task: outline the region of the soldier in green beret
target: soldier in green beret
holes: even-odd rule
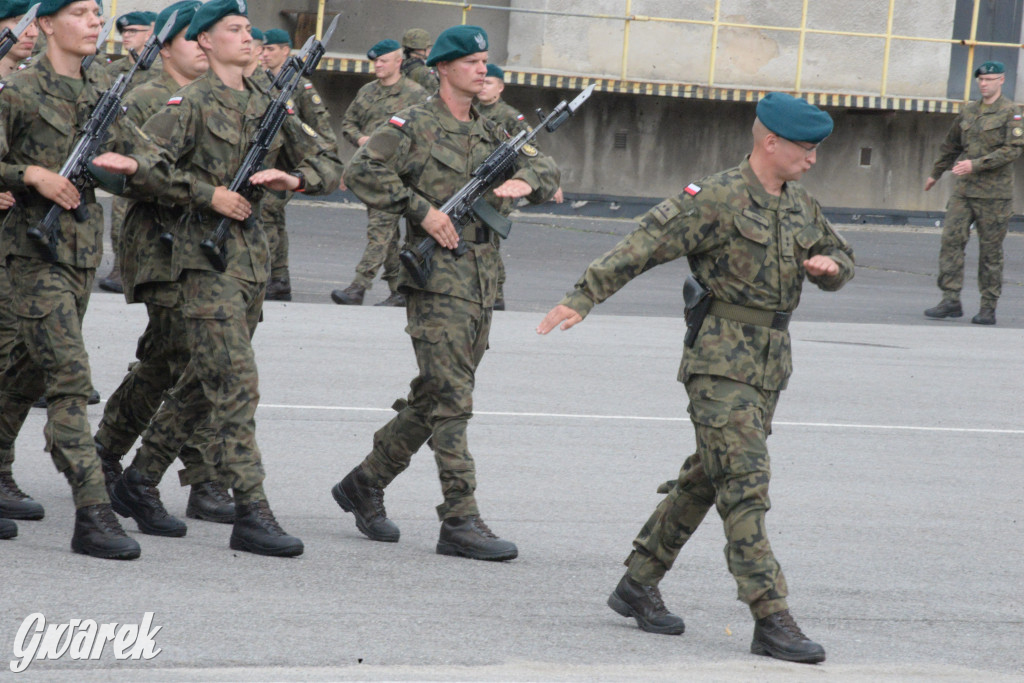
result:
[[[41,519],[44,515],[43,507],[20,489],[13,477],[14,447],[0,452],[0,519]],[[6,367],[10,352],[14,348],[18,331],[18,318],[14,313],[11,286],[6,270],[6,264],[0,259],[0,367]],[[19,69],[21,64],[30,57],[38,35],[38,26],[34,21],[22,33],[19,40],[0,61],[0,81]],[[15,27],[32,3],[28,0],[2,0],[0,4],[0,30]],[[15,203],[11,192],[0,192],[0,224],[6,216],[7,210]]]
[[[460,238],[450,219],[437,208],[469,181],[471,174],[506,138],[495,122],[480,115],[473,105],[486,77],[487,33],[477,26],[457,26],[442,32],[427,61],[440,73],[440,88],[437,96],[398,112],[372,133],[352,159],[345,179],[354,193],[370,207],[407,218],[406,241],[411,247],[430,234],[440,245],[433,257],[434,269],[422,288],[402,269],[399,284],[407,299],[407,326],[419,369],[407,399],[394,403],[399,414],[374,434],[371,453],[331,490],[340,507],[354,514],[357,528],[372,540],[396,542],[400,529],[386,517],[382,491],[408,466],[412,456],[429,440],[438,468],[444,502],[436,508],[441,524],[437,553],[494,561],[514,559],[519,552],[514,543],[498,538],[483,521],[475,498],[475,466],[466,439],[476,370],[486,349],[497,287],[497,235],[481,222],[467,225]],[[558,186],[559,174],[551,160],[531,148],[519,159],[515,174],[484,197],[499,212],[510,213],[514,199],[525,197],[534,204],[547,200]],[[468,252],[457,258],[451,250],[464,240]]]
[[[292,197],[291,193],[268,193],[263,202],[263,218],[268,235],[272,255],[270,280],[267,287],[266,300],[290,301],[292,297],[288,257],[289,243],[286,225],[285,207]],[[313,83],[303,76],[294,96],[294,104],[300,120],[314,128],[319,135],[332,142],[336,142],[336,137],[327,108]],[[272,29],[265,32],[262,62],[271,79],[276,78],[291,53],[292,43],[288,33],[282,29]]]
[[[39,28],[48,38],[46,52],[29,67],[8,76],[0,92],[0,184],[12,191],[16,200],[0,231],[0,260],[5,260],[12,289],[12,310],[18,319],[19,335],[0,380],[0,453],[11,451],[32,402],[44,394],[47,400],[47,448],[58,470],[66,476],[72,489],[76,510],[72,549],[76,552],[109,559],[133,559],[140,555],[139,545],[124,533],[112,511],[85,410],[92,390],[88,359],[82,335],[82,323],[102,249],[103,214],[91,187],[82,192],[58,173],[88,115],[111,82],[101,69],[82,70],[82,59],[93,53],[102,22],[99,4],[93,0],[45,0],[37,13]],[[108,147],[128,154],[144,178],[151,168],[148,156],[156,152],[151,142],[131,121],[121,120],[112,128]],[[47,252],[28,235],[28,229],[37,225],[54,203],[66,210],[60,216],[55,262],[50,262]],[[89,218],[78,222],[71,210],[84,204]]]
[[[341,129],[343,137],[357,147],[362,147],[376,128],[385,123],[400,110],[419,103],[427,98],[427,92],[415,82],[401,73],[401,45],[395,40],[381,40],[368,50],[367,57],[373,61],[376,80],[362,86],[344,114]],[[390,287],[390,296],[376,305],[391,306],[405,306],[405,298],[398,290],[399,257],[398,252],[400,216],[368,206],[367,246],[356,268],[356,276],[348,287],[332,291],[332,300],[339,305],[361,305],[379,269],[383,266],[382,278]]]
[[[255,437],[255,415],[259,394],[257,370],[251,340],[261,313],[269,266],[268,240],[259,219],[259,192],[251,202],[228,187],[271,100],[269,93],[243,74],[251,61],[252,39],[245,0],[213,0],[197,8],[185,38],[197,41],[209,60],[211,70],[179,91],[146,124],[143,131],[155,141],[159,151],[145,183],[160,204],[174,209],[173,216],[160,227],[173,233],[169,279],[177,282],[189,349],[188,364],[152,419],[134,459],[115,484],[112,499],[119,514],[133,517],[144,533],[183,537],[187,527],[164,509],[156,486],[183,446],[200,430],[212,436],[203,442],[207,462],[214,463],[234,493],[235,518],[230,540],[230,548],[270,556],[293,556],[303,553],[303,541],[282,530],[269,506],[263,485],[264,469]],[[331,192],[339,185],[342,167],[334,146],[289,114],[266,159],[267,168],[248,178],[251,185],[279,191]],[[225,271],[217,270],[199,247],[223,218],[230,219]],[[137,173],[133,159],[105,154],[93,162],[101,168],[130,175]]]
[[[1002,289],[1003,244],[1013,212],[1014,163],[1024,148],[1024,124],[1020,107],[1002,94],[1005,67],[1000,61],[982,63],[974,72],[981,96],[979,100],[966,103],[955,119],[923,190],[929,191],[946,170],[951,170],[956,180],[949,200],[941,238],[938,285],[942,293],[941,303],[924,311],[925,317],[937,319],[962,317],[963,313],[960,299],[964,275],[964,253],[973,223],[977,231],[979,248],[978,286],[980,293],[980,310],[970,321],[975,324],[992,325],[996,323],[995,308]]]
[[[424,63],[432,46],[432,38],[426,30],[419,28],[411,28],[404,33],[401,43],[403,50],[403,60],[401,66],[402,74],[414,81],[426,90],[429,95],[437,91],[439,84],[436,72]]]
[[[797,182],[815,163],[818,144],[833,130],[830,116],[804,100],[781,93],[770,93],[757,104],[752,153],[737,167],[699,180],[639,218],[637,229],[587,268],[575,287],[542,321],[536,330],[543,335],[560,325],[564,331],[582,321],[592,308],[649,268],[686,256],[695,281],[686,287],[688,332],[678,378],[685,386],[690,402],[688,411],[696,433],[697,452],[688,458],[666,496],[642,528],[625,563],[628,568],[607,603],[622,616],[633,617],[645,632],[683,634],[684,620],[666,610],[657,585],[713,505],[725,524],[727,564],[737,583],[739,599],[748,605],[755,621],[751,652],[797,662],[815,663],[825,660],[824,648],[804,636],[788,610],[786,582],[771,549],[765,526],[770,468],[766,442],[777,401],[791,374],[789,319],[798,304],[805,277],[824,291],[836,291],[854,276],[853,251],[827,221],[818,202]]]

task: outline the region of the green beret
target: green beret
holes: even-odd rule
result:
[[[429,48],[432,44],[432,40],[431,36],[426,30],[419,28],[411,28],[403,35],[401,43],[403,47],[417,50]]]
[[[434,66],[440,62],[446,62],[488,50],[488,39],[486,31],[481,27],[470,25],[459,25],[448,28],[440,34],[426,61],[426,66]]]
[[[167,42],[169,42],[181,32],[188,27],[191,22],[196,10],[203,4],[198,0],[182,0],[172,4],[161,11],[157,17],[154,29],[155,33],[159,34],[166,25],[172,13],[177,12],[174,24],[168,36]]]
[[[148,26],[153,24],[157,17],[156,13],[147,11],[136,11],[123,14],[116,19],[115,26],[119,33],[129,26]]]
[[[782,92],[771,92],[759,101],[756,108],[757,118],[772,132],[781,137],[791,141],[818,144],[832,133],[834,123],[829,114],[803,99]]]
[[[504,70],[500,67],[494,64],[488,63],[486,70],[486,77],[492,77],[497,78],[504,81]]]
[[[246,0],[210,0],[198,8],[186,33],[186,40],[196,40],[199,34],[209,29],[222,19],[228,15],[248,16]]]
[[[1002,62],[994,61],[986,61],[975,69],[974,76],[977,77],[981,75],[996,74],[1005,74],[1005,66]]]
[[[402,47],[397,41],[390,39],[386,39],[380,41],[371,47],[367,52],[367,57],[371,60],[375,60],[384,55],[398,50]]]
[[[0,0],[0,20],[3,20],[24,15],[33,3],[31,0]]]
[[[37,18],[41,17],[50,16],[57,13],[66,6],[79,0],[41,0],[37,14]],[[102,0],[95,0],[100,9],[100,14],[103,14],[103,9]],[[29,6],[35,3],[30,3]]]
[[[264,41],[264,33],[259,29],[253,26],[250,29],[250,34],[253,39],[260,41]]]
[[[264,45],[282,45],[286,44],[290,47],[294,46],[288,32],[282,29],[276,28],[264,31]]]

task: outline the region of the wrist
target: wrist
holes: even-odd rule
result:
[[[304,174],[299,171],[295,171],[288,174],[298,181],[298,185],[295,187],[293,191],[301,193],[305,191],[306,187],[306,183]]]

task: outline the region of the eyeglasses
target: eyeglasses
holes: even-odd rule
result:
[[[801,142],[790,140],[786,138],[780,138],[787,141],[803,150],[805,154],[805,156],[809,156],[817,151],[819,145],[806,142]]]
[[[120,31],[122,37],[129,37],[150,31],[150,28],[126,28]]]
[[[976,78],[980,82],[994,82],[999,80],[1003,78],[1003,75],[992,75],[984,76],[986,75],[981,75]]]

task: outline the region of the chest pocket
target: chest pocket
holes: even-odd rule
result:
[[[224,184],[237,169],[240,159],[239,145],[242,132],[237,124],[226,117],[218,114],[212,114],[205,120],[205,140],[197,140],[195,153],[192,160],[194,164],[208,173],[211,179],[217,181],[213,184]]]
[[[739,239],[730,240],[724,256],[726,269],[729,274],[745,282],[753,284],[763,281],[768,249],[772,242],[772,233],[767,225],[754,217],[745,214],[734,217],[734,225],[739,235]]]
[[[441,204],[464,184],[468,178],[468,163],[464,155],[440,143],[436,143],[431,146],[430,153],[419,179],[417,190],[432,198],[436,203]]]
[[[795,243],[794,254],[797,261],[801,263],[808,258],[810,250],[822,237],[822,232],[814,225],[812,224],[805,227],[795,235]]]
[[[46,106],[39,106],[38,111],[38,119],[30,125],[27,137],[29,154],[38,164],[51,169],[59,168],[63,163],[67,155],[64,149],[70,150],[75,130],[67,116],[61,114]]]
[[[1005,136],[1004,131],[1005,121],[1000,117],[985,117],[980,119],[978,125],[980,137],[984,145],[988,148],[997,147],[1003,144]]]

